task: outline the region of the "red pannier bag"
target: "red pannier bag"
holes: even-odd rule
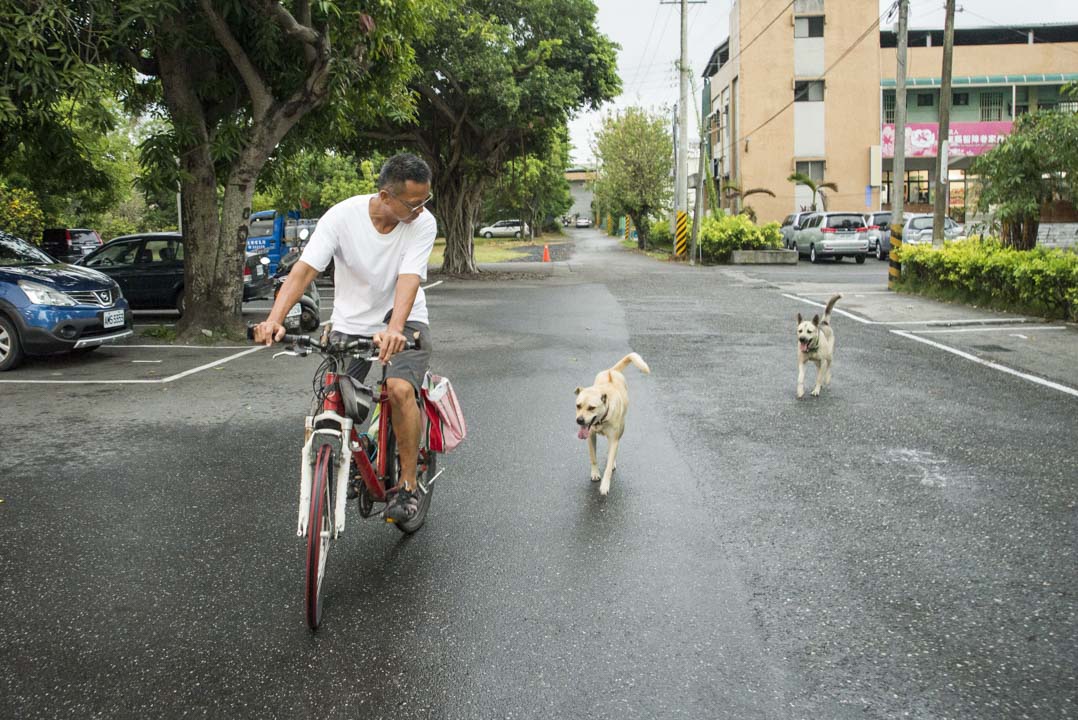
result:
[[[440,453],[450,452],[457,447],[466,435],[466,425],[459,401],[448,378],[427,372],[421,389],[425,408],[429,421],[429,446],[432,451]]]

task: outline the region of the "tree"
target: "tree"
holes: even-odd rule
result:
[[[993,208],[1001,226],[1001,242],[1022,251],[1035,247],[1042,205],[1057,199],[1078,202],[1078,114],[1054,112],[1038,112],[1020,116],[1016,121],[1012,132],[1000,145],[976,159],[971,167],[971,173],[980,176],[983,185],[977,203],[982,212]]]
[[[297,153],[271,161],[259,179],[259,190],[252,201],[255,210],[274,209],[282,211],[301,209],[308,217],[320,217],[330,206],[355,195],[373,193],[376,189],[377,168],[381,165],[381,157],[356,163],[353,158],[314,149],[302,149]]]
[[[57,0],[0,0],[0,56],[5,60],[0,79],[0,176],[12,188],[23,188],[34,195],[46,222],[54,222],[63,211],[94,212],[114,202],[118,186],[114,177],[107,172],[99,144],[116,123],[114,93],[116,78],[93,64],[93,56],[84,41],[70,30],[82,21],[74,4]]]
[[[730,199],[737,199],[739,205],[747,198],[757,194],[765,194],[771,197],[776,197],[775,193],[769,189],[765,188],[752,188],[742,191],[738,182],[728,182],[723,184],[723,191],[725,196]],[[743,207],[737,207],[738,213],[742,211]]]
[[[442,3],[413,0],[375,3],[353,0],[36,0],[35,6],[72,8],[58,30],[95,71],[116,77],[130,112],[154,114],[167,122],[167,131],[144,141],[141,156],[151,184],[161,191],[181,185],[186,258],[185,285],[187,312],[179,325],[183,336],[205,328],[239,328],[246,223],[257,178],[269,158],[305,143],[284,141],[300,122],[308,123],[305,144],[328,144],[331,135],[386,113],[407,118],[413,109],[403,83],[415,70],[409,42],[426,28],[425,17],[442,11]],[[48,55],[49,39],[43,36],[35,53]]]
[[[607,211],[617,215],[628,214],[637,230],[638,246],[645,250],[650,227],[649,214],[667,209],[671,201],[670,163],[673,152],[673,143],[664,117],[653,116],[640,107],[631,107],[619,114],[608,116],[596,136],[596,151],[599,167],[594,191],[597,203]]]
[[[508,161],[530,155],[543,156],[572,113],[613,98],[621,88],[616,72],[616,46],[596,29],[596,8],[592,0],[458,0],[453,12],[437,19],[435,30],[428,40],[415,44],[420,73],[410,85],[418,97],[418,124],[402,121],[390,122],[360,135],[390,147],[408,146],[421,155],[433,170],[434,209],[447,238],[443,269],[456,273],[476,273],[472,236],[484,189],[503,172]]]
[[[533,236],[541,229],[547,218],[560,216],[573,205],[569,184],[565,177],[565,171],[569,163],[567,131],[562,130],[551,144],[549,153],[544,157],[529,155],[510,161],[497,179],[484,194],[483,213],[485,218],[492,219],[520,214],[529,225]]]
[[[796,185],[805,185],[811,190],[812,194],[811,211],[817,211],[816,200],[818,194],[824,211],[826,211],[826,197],[821,191],[824,189],[828,189],[838,192],[838,187],[836,183],[823,181],[817,182],[807,175],[795,172],[788,176],[788,180]]]

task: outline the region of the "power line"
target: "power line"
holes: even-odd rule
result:
[[[969,10],[965,6],[961,6],[956,10],[959,12],[967,13],[992,24],[1002,29],[1007,30],[1021,37],[1028,39],[1028,34],[1011,26],[1005,25],[973,11]],[[1053,47],[1073,54],[1078,55],[1078,52],[1061,44],[1052,43]],[[1029,28],[1034,31],[1034,44],[1036,44],[1036,34],[1034,28]],[[1044,45],[1049,43],[1040,43]]]
[[[652,38],[654,34],[649,32],[646,43],[640,57],[640,60],[635,71],[634,76],[638,76],[643,66],[643,62],[651,43]],[[656,3],[655,11],[651,23],[646,27],[654,29],[660,8],[660,4]]]
[[[657,41],[656,46],[652,52],[652,56],[648,60],[647,65],[650,67],[652,63],[651,61],[654,57],[662,43],[663,38],[665,37],[665,33],[670,21],[671,13],[666,13],[666,17],[662,29],[656,37]],[[638,91],[634,86],[634,92],[638,92]]]

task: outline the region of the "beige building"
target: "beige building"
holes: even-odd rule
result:
[[[723,199],[726,207],[752,206],[761,221],[777,220],[812,205],[812,191],[786,180],[793,171],[838,184],[838,191],[824,191],[827,208],[864,211],[889,207],[892,183],[891,168],[894,140],[895,32],[880,28],[877,5],[859,0],[736,0],[730,12],[728,39],[715,49],[705,70],[704,114],[708,117],[714,176],[744,192],[758,187],[775,193]],[[1078,81],[1078,24],[957,29],[954,50],[949,172],[951,205],[961,206],[968,197],[966,171],[973,158],[999,143],[1017,115],[1039,109],[1075,110],[1076,106],[1060,93],[1065,83]],[[929,204],[935,185],[942,30],[910,30],[909,39],[905,192],[912,211]]]

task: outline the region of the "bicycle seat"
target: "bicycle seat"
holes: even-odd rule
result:
[[[371,409],[373,393],[370,389],[354,378],[348,375],[343,374],[338,376],[341,394],[346,416],[350,418],[357,424],[362,423],[367,417]]]

